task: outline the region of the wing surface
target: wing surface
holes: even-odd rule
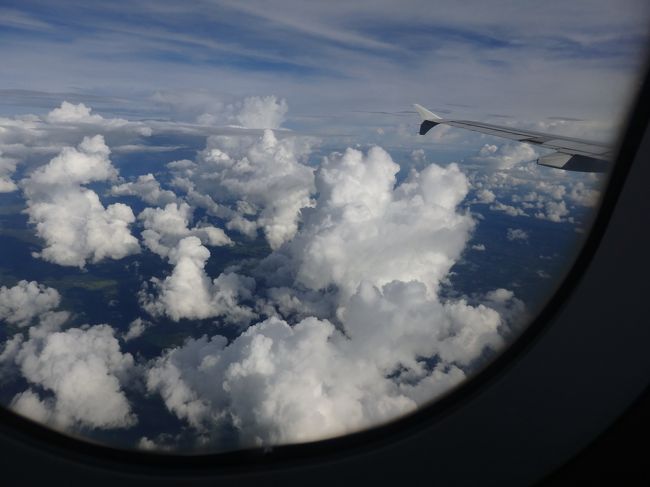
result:
[[[420,105],[415,104],[414,106],[422,118],[419,134],[424,136],[429,130],[437,125],[442,124],[521,142],[538,145],[556,151],[538,159],[538,164],[567,170],[587,172],[607,172],[610,166],[613,154],[610,146],[597,142],[551,134],[473,121],[464,120],[446,119],[436,115]]]

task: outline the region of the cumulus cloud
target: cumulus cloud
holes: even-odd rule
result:
[[[599,180],[587,175],[541,167],[533,162],[525,162],[527,158],[526,151],[514,152],[509,144],[500,147],[486,144],[476,157],[468,158],[469,162],[499,162],[495,165],[477,166],[477,170],[469,174],[472,186],[475,190],[475,197],[472,203],[490,203],[490,210],[501,211],[511,216],[530,216],[556,223],[575,221],[572,211],[577,206],[594,207],[600,198]],[[507,158],[510,162],[502,164]],[[510,199],[510,203],[505,203],[506,199]]]
[[[272,131],[266,130],[262,137],[244,136],[215,136],[208,139],[207,145],[196,163],[176,168],[177,184],[182,181],[187,189],[208,197],[214,202],[235,203],[236,210],[226,227],[254,237],[258,228],[262,229],[271,247],[275,249],[293,237],[297,230],[301,209],[311,205],[310,195],[313,190],[313,168],[302,163],[310,153],[311,143],[306,137],[290,137],[278,139]]]
[[[222,317],[226,323],[245,325],[257,316],[250,307],[241,305],[239,300],[252,300],[252,293],[255,287],[254,279],[231,272],[222,273],[216,278],[211,280],[204,269],[211,252],[204,245],[218,246],[234,244],[221,229],[207,225],[188,228],[192,213],[191,207],[185,202],[180,204],[170,203],[163,208],[147,208],[138,216],[144,227],[142,237],[146,246],[153,252],[167,259],[174,266],[170,275],[164,279],[151,278],[151,292],[147,292],[146,287],[141,293],[141,303],[145,310],[155,317],[165,315],[176,321],[183,319],[204,319],[212,317]]]
[[[60,107],[53,109],[46,117],[46,121],[54,123],[67,123],[74,122],[97,123],[102,121],[103,119],[100,115],[94,114],[91,115],[91,109],[82,103],[77,105],[64,101],[63,101]]]
[[[247,324],[257,316],[249,307],[238,304],[242,300],[251,299],[255,284],[254,279],[233,273],[223,273],[213,280],[209,278],[204,268],[210,255],[209,250],[201,244],[199,238],[191,235],[180,240],[177,246],[169,251],[169,260],[174,266],[172,273],[163,280],[156,278],[151,279],[156,294],[142,293],[141,299],[143,307],[153,316],[166,315],[176,321],[183,319],[201,319],[222,316],[227,323]]]
[[[426,162],[426,154],[424,150],[422,149],[416,149],[411,152],[410,156],[413,162],[417,164],[422,164]]]
[[[569,212],[564,201],[546,201],[544,204],[543,211],[535,212],[535,218],[545,219],[554,222],[560,222],[565,221],[564,217],[568,215]]]
[[[344,295],[351,296],[363,280],[380,286],[394,280],[420,280],[433,292],[459,255],[474,224],[470,215],[456,212],[456,207],[466,196],[468,189],[467,179],[454,163],[445,168],[432,164],[420,172],[413,171],[405,182],[395,188],[399,167],[383,149],[374,146],[365,154],[350,148],[343,154],[334,154],[323,161],[317,174],[316,186],[319,195],[316,206],[305,219],[304,227],[291,245],[292,258],[298,266],[296,280],[305,287],[316,290],[336,285]]]
[[[236,102],[227,102],[208,94],[186,92],[181,95],[169,93],[157,93],[155,99],[171,106],[176,110],[187,116],[201,114],[194,117],[199,124],[215,126],[224,125],[235,126],[250,129],[279,129],[284,121],[288,108],[286,100],[279,99],[275,96],[250,96]]]
[[[109,325],[85,326],[60,331],[71,316],[68,311],[54,311],[58,306],[61,298],[56,290],[35,282],[21,281],[12,288],[0,287],[0,318],[8,323],[17,323],[21,328],[31,325],[26,333],[22,330],[6,341],[0,355],[0,368],[2,381],[8,380],[18,374],[29,384],[29,388],[14,396],[9,407],[17,412],[37,421],[65,430],[84,428],[123,428],[135,424],[136,420],[121,385],[128,381],[134,364],[132,355],[121,352],[113,330]]]
[[[531,191],[523,195],[516,194],[511,197],[512,201],[516,203],[520,203],[522,207],[529,209],[536,209],[534,216],[537,218],[559,223],[567,220],[565,217],[569,216],[569,211],[564,200],[566,193],[566,187],[562,185],[551,184],[544,181],[539,181],[535,183],[535,191]],[[568,221],[573,221],[570,216]]]
[[[77,149],[69,147],[22,182],[31,220],[47,244],[42,258],[77,266],[110,257],[119,259],[120,252],[98,251],[87,239],[89,221],[106,219],[114,204],[105,209],[88,183],[112,181],[112,196],[136,195],[152,206],[139,213],[143,245],[171,265],[169,273],[143,283],[138,301],[153,321],[164,316],[174,321],[215,319],[215,326],[234,324],[245,330],[238,336],[192,337],[137,367],[131,355],[121,352],[115,330],[107,325],[62,329],[60,320],[45,317],[50,309],[20,318],[26,323],[40,323],[8,341],[0,354],[0,364],[14,363],[30,386],[14,397],[11,407],[25,415],[65,429],[126,428],[136,423],[136,416],[124,392],[136,369],[144,371],[147,392],[160,395],[168,411],[187,424],[198,445],[221,446],[226,437],[244,447],[314,440],[354,431],[397,417],[449,391],[501,347],[523,309],[513,292],[499,288],[471,304],[464,298],[440,298],[438,291],[470,240],[476,221],[463,203],[471,185],[457,164],[428,164],[423,151],[411,155],[417,166],[398,184],[399,165],[380,147],[331,153],[316,169],[308,164],[314,141],[265,129],[262,135],[211,136],[195,161],[183,160],[168,164],[175,192],[163,189],[152,173],[119,184],[103,138],[84,139]],[[227,229],[255,237],[260,229],[272,249],[270,254],[211,277],[206,270],[211,246],[234,244],[221,228],[211,225],[211,215],[224,222]],[[279,127],[286,112],[286,102],[271,98],[248,100],[230,115],[246,127]],[[100,123],[86,106],[64,106],[52,116],[64,124]],[[118,336],[132,347],[152,323],[137,317]],[[497,205],[497,189],[487,184],[476,188],[476,202]],[[165,449],[164,437],[141,435],[140,448]],[[55,228],[67,230],[59,222],[72,227],[75,240],[63,244]],[[126,231],[135,218],[129,208],[125,209],[122,228]],[[90,211],[78,202],[80,196],[97,199]],[[194,208],[207,210],[200,223],[193,222]],[[54,221],[54,205],[65,215]],[[484,157],[498,157],[496,148]],[[37,210],[46,203],[50,212]]]
[[[141,336],[147,328],[148,328],[153,324],[147,321],[140,318],[135,318],[129,325],[127,332],[123,334],[123,338],[125,342],[132,340]]]
[[[5,286],[0,287],[0,319],[10,323],[15,323],[22,327],[29,325],[36,318],[52,309],[57,308],[60,302],[60,296],[57,290],[40,284],[35,281],[29,281],[23,280],[9,289]]]
[[[16,191],[17,187],[15,183],[11,178],[12,175],[16,169],[17,163],[16,159],[7,158],[2,156],[2,151],[0,151],[0,193],[6,193]]]
[[[51,124],[66,124],[74,125],[83,124],[92,125],[105,130],[111,130],[127,128],[141,136],[148,136],[152,134],[152,129],[141,123],[131,122],[124,119],[112,118],[105,118],[97,114],[91,114],[92,109],[83,103],[75,104],[63,101],[60,107],[54,109],[46,115],[45,120]]]
[[[11,338],[7,339],[0,350],[0,385],[4,386],[6,382],[9,382],[17,376],[17,371],[15,365],[15,359],[24,341],[24,336],[20,333],[16,333]]]
[[[185,346],[171,351],[155,363],[148,373],[147,388],[161,394],[168,408],[204,434],[219,435],[219,426],[234,425],[240,433],[240,446],[249,446],[313,440],[357,429],[365,425],[415,407],[415,403],[401,394],[378,374],[376,369],[363,369],[363,362],[351,363],[343,360],[332,341],[344,338],[330,323],[311,318],[292,326],[283,321],[273,318],[248,329],[229,346],[223,336],[189,341]],[[377,393],[369,394],[364,388],[374,389]]]
[[[495,201],[495,203],[488,208],[493,211],[498,211],[503,212],[509,215],[514,217],[519,216],[528,216],[526,212],[522,209],[514,206],[505,204],[499,201]]]
[[[551,199],[561,201],[566,194],[566,187],[562,184],[555,184],[544,181],[540,181],[536,183],[536,189],[537,191],[546,193]]]
[[[137,151],[143,146],[142,142],[153,133],[152,128],[147,123],[116,118],[105,118],[92,112],[91,108],[82,103],[76,104],[65,102],[44,116],[32,115],[23,115],[10,118],[0,116],[0,146],[4,159],[0,159],[0,191],[4,187],[6,191],[12,189],[9,177],[14,170],[14,163],[27,164],[40,163],[44,157],[51,157],[65,147],[77,144],[84,137],[102,133],[113,147],[119,147],[121,152],[128,151],[130,147]]]
[[[570,200],[578,205],[588,207],[594,207],[598,205],[601,195],[599,190],[586,187],[582,181],[580,181],[572,186],[569,196]]]
[[[137,196],[145,202],[151,205],[161,206],[179,201],[174,192],[162,189],[159,182],[156,179],[153,174],[149,173],[148,174],[139,176],[135,182],[129,182],[113,186],[110,193],[114,196]]]
[[[222,229],[209,225],[197,226],[189,228],[192,217],[192,209],[186,202],[179,203],[169,203],[163,208],[145,208],[138,217],[144,227],[142,237],[147,248],[162,257],[168,257],[172,249],[184,238],[190,236],[195,236],[204,244],[212,246],[234,245],[231,240]]]
[[[491,190],[487,189],[482,189],[476,192],[476,203],[482,203],[486,204],[493,203],[495,200],[495,195]]]
[[[275,96],[266,96],[264,97],[248,97],[244,99],[242,107],[236,118],[241,125],[247,128],[270,129],[276,129],[280,127],[288,110],[288,106],[285,99],[278,100]]]
[[[368,284],[363,286],[351,301],[343,319],[345,335],[327,320],[307,318],[293,325],[277,318],[271,318],[248,329],[230,344],[224,337],[192,339],[153,362],[147,374],[147,389],[161,395],[168,409],[203,435],[211,436],[214,442],[234,425],[239,434],[240,447],[314,440],[358,430],[412,410],[459,383],[466,376],[461,367],[470,363],[487,347],[498,348],[502,343],[498,330],[501,320],[497,312],[484,306],[472,307],[462,301],[446,304],[430,299],[423,284],[394,282],[380,290]],[[438,356],[438,363],[429,367],[421,357]]]
[[[128,226],[136,220],[129,206],[117,203],[104,207],[96,193],[82,185],[94,182],[114,179],[118,173],[109,160],[110,151],[101,135],[92,137],[85,137],[77,148],[67,147],[47,164],[37,169],[21,182],[27,201],[27,211],[30,223],[35,224],[37,233],[45,242],[45,248],[33,256],[61,265],[84,267],[88,261],[95,263],[107,258],[118,259],[140,251],[136,238],[131,235]]]
[[[50,424],[61,429],[96,428],[124,428],[132,426],[137,420],[119,382],[125,380],[133,366],[133,356],[122,353],[112,328],[107,325],[97,325],[86,329],[76,328],[50,333],[44,336],[33,336],[23,344],[15,359],[23,377],[32,385],[29,389],[16,395],[10,405],[11,409],[32,419]]]
[[[470,159],[473,162],[489,166],[492,169],[509,170],[522,163],[535,160],[539,157],[534,148],[528,144],[518,143],[512,144],[508,143],[499,146],[492,144],[485,144],[480,150],[477,156]]]
[[[241,447],[314,440],[354,431],[408,412],[458,384],[486,350],[500,349],[509,324],[494,308],[509,306],[515,295],[498,292],[484,300],[492,305],[471,306],[463,299],[441,302],[436,291],[467,242],[474,224],[471,216],[456,209],[468,192],[468,182],[456,165],[431,165],[419,172],[415,170],[402,184],[396,185],[397,166],[383,149],[374,147],[365,154],[352,149],[326,157],[316,175],[317,203],[306,212],[304,223],[294,238],[262,262],[260,273],[290,286],[267,289],[267,301],[282,314],[302,317],[294,321],[276,315],[254,325],[231,342],[221,335],[191,339],[150,363],[147,375],[147,390],[160,394],[168,409],[195,429],[202,439],[219,444],[220,437],[236,429]],[[202,302],[210,301],[210,281],[199,271],[208,254],[197,239],[180,241],[185,247],[176,258],[188,259],[183,270],[197,278],[192,288],[206,290]],[[331,320],[305,315],[309,312],[330,315]],[[172,287],[172,276],[158,287]],[[188,304],[191,300],[175,298],[175,302]],[[329,299],[333,308],[320,307]],[[332,296],[332,287],[340,291]]]
[[[522,240],[528,240],[528,233],[521,229],[517,229],[509,228],[507,230],[507,239],[511,241]]]
[[[486,293],[484,300],[485,304],[499,313],[502,320],[508,323],[508,329],[502,329],[501,335],[507,340],[512,339],[512,335],[520,331],[522,326],[531,318],[523,301],[515,297],[514,292],[503,288],[499,288]]]

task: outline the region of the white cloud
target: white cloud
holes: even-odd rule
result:
[[[539,157],[534,148],[527,144],[521,143],[515,143],[513,144],[507,143],[499,146],[491,144],[485,144],[480,150],[478,155],[469,160],[473,162],[488,166],[493,169],[509,170],[522,163],[535,160]]]
[[[248,97],[244,99],[242,107],[236,118],[243,127],[256,129],[275,129],[280,128],[288,109],[286,100],[282,99],[278,100],[275,96],[268,96],[264,97]]]
[[[104,119],[99,115],[95,114],[91,115],[91,109],[82,103],[77,105],[64,101],[63,101],[60,107],[54,109],[46,115],[46,120],[51,123],[73,123],[77,122],[92,123],[99,123]]]
[[[171,435],[165,433],[161,433],[153,439],[144,436],[139,439],[137,443],[137,448],[142,450],[153,451],[155,450],[160,451],[172,451],[176,449],[177,438]]]
[[[569,199],[580,206],[591,207],[596,207],[599,203],[601,194],[599,190],[587,188],[583,182],[580,181],[573,185],[569,194]]]
[[[40,162],[44,156],[51,157],[66,147],[76,144],[84,137],[90,137],[96,134],[102,134],[111,145],[126,150],[130,147],[142,146],[142,141],[152,134],[152,128],[146,123],[116,118],[107,118],[91,113],[91,109],[82,103],[77,105],[63,101],[60,107],[43,116],[25,115],[8,118],[0,117],[0,149],[5,157],[5,162],[0,163],[0,182],[6,182],[13,169],[13,161],[23,164]]]
[[[411,152],[410,156],[412,160],[413,161],[418,164],[422,164],[426,162],[426,154],[424,150],[422,149],[416,149]]]
[[[310,139],[303,137],[289,137],[278,139],[272,131],[266,130],[262,137],[244,136],[218,136],[210,137],[196,164],[175,169],[176,175],[198,193],[210,197],[213,201],[227,203],[238,202],[236,215],[231,216],[227,227],[250,235],[257,228],[262,228],[269,244],[275,249],[293,237],[297,230],[301,209],[311,205],[310,195],[313,190],[313,169],[299,161],[305,160],[311,149]]]
[[[60,107],[54,109],[46,115],[45,121],[53,125],[92,125],[99,129],[107,131],[126,128],[141,136],[148,136],[152,134],[151,128],[142,123],[134,122],[129,122],[128,120],[115,118],[105,118],[97,114],[91,114],[92,109],[81,103],[75,105],[64,100]]]
[[[521,229],[516,229],[508,228],[507,231],[507,239],[511,241],[520,240],[528,240],[528,233]]]
[[[145,310],[154,316],[166,315],[176,321],[183,319],[201,319],[222,316],[226,322],[246,325],[257,316],[250,308],[239,304],[240,299],[251,299],[255,283],[253,279],[230,272],[223,273],[211,281],[204,268],[211,253],[204,245],[218,246],[234,244],[221,229],[207,225],[199,227],[188,228],[192,212],[190,206],[184,202],[180,204],[171,203],[162,208],[147,208],[138,216],[145,228],[142,233],[145,245],[152,251],[165,258],[174,266],[171,275],[163,279],[151,278],[153,293],[148,293],[144,288],[140,295],[141,303]]]
[[[155,442],[146,437],[141,437],[137,445],[138,449],[152,451],[150,450],[155,450],[159,447],[158,446]]]
[[[188,341],[185,346],[171,351],[155,363],[148,373],[147,385],[150,391],[159,392],[170,410],[201,432],[216,435],[224,424],[233,424],[240,433],[240,446],[248,446],[313,440],[358,429],[368,424],[414,408],[415,402],[408,399],[373,369],[363,367],[363,362],[345,362],[331,342],[343,338],[330,323],[310,318],[292,326],[278,319],[271,319],[250,328],[230,345],[221,336]]]
[[[190,319],[202,319],[220,316],[228,323],[247,324],[257,316],[250,308],[239,304],[240,299],[251,299],[255,284],[254,279],[233,273],[223,273],[211,281],[203,268],[211,254],[196,236],[182,238],[169,253],[169,260],[174,266],[172,273],[163,280],[155,278],[151,279],[157,295],[141,294],[142,306],[151,314],[156,316],[165,314],[175,321],[185,318]]]
[[[319,194],[316,206],[309,214],[300,233],[291,244],[292,258],[297,266],[297,281],[308,288],[316,290],[335,284],[344,295],[351,296],[363,280],[380,286],[393,280],[418,280],[425,283],[432,292],[460,254],[474,223],[470,215],[456,212],[456,205],[462,201],[468,190],[467,180],[454,163],[445,168],[432,164],[420,172],[413,171],[405,182],[395,188],[399,167],[383,149],[374,146],[366,155],[350,148],[343,154],[334,154],[323,161],[317,174],[316,186]]]
[[[590,207],[597,205],[600,197],[599,185],[602,181],[593,178],[589,175],[541,167],[532,162],[526,163],[520,162],[508,170],[486,171],[480,167],[469,176],[476,191],[476,199],[471,203],[480,203],[494,195],[490,210],[501,211],[511,216],[532,216],[556,223],[567,222],[574,223],[574,216],[571,215],[574,205]],[[481,151],[484,155],[488,153],[498,153],[501,149],[496,146],[486,145]],[[510,198],[512,204],[506,204],[498,199]],[[469,158],[472,162],[481,158]]]
[[[493,211],[500,211],[514,217],[519,216],[528,216],[525,211],[520,208],[514,207],[515,206],[505,204],[499,201],[495,201],[495,203],[488,208]]]
[[[536,183],[536,190],[546,193],[551,198],[555,200],[562,200],[566,194],[566,187],[561,184],[556,184],[544,181],[540,181]]]
[[[565,221],[564,217],[568,215],[569,212],[564,201],[545,201],[543,211],[540,211],[535,214],[536,218],[548,220],[554,222],[560,222]]]
[[[504,289],[484,299],[492,305],[469,306],[465,300],[440,302],[436,290],[466,244],[474,224],[471,216],[456,209],[468,192],[468,182],[456,165],[426,167],[395,187],[398,167],[384,150],[375,146],[366,155],[350,148],[343,154],[334,154],[325,159],[316,175],[317,202],[306,212],[304,224],[291,242],[271,254],[261,265],[260,276],[290,285],[267,289],[267,304],[282,314],[300,317],[292,323],[277,316],[251,326],[232,342],[220,336],[191,339],[152,362],[146,377],[148,390],[159,393],[170,411],[193,427],[200,437],[218,443],[221,434],[235,427],[241,446],[307,441],[343,434],[404,414],[458,384],[484,351],[500,349],[509,324],[494,308],[511,309],[516,298]],[[175,296],[169,304],[189,304],[202,293],[201,303],[211,300],[210,282],[201,269],[209,254],[199,241],[188,238],[177,259],[187,259],[159,288],[178,288],[171,283],[177,270],[184,272],[183,282],[193,281],[194,297]],[[308,313],[326,314],[338,323],[314,317]],[[333,296],[332,285],[341,292]]]
[[[118,174],[108,158],[110,151],[102,136],[85,137],[77,148],[67,147],[47,164],[37,169],[20,183],[27,198],[27,211],[31,223],[36,225],[37,234],[46,242],[42,251],[33,255],[61,265],[84,267],[88,261],[95,263],[107,258],[118,259],[140,251],[137,239],[131,235],[128,227],[135,219],[130,207],[117,203],[104,207],[95,192],[82,186],[88,183],[113,179]]]
[[[16,333],[10,338],[6,340],[3,346],[0,350],[0,386],[4,386],[6,382],[11,382],[18,374],[15,365],[15,359],[24,341],[24,336],[20,333]]]
[[[476,202],[479,203],[489,204],[494,202],[496,197],[495,196],[494,192],[488,189],[482,189],[476,192]]]
[[[127,332],[123,334],[124,341],[129,341],[136,338],[140,337],[144,332],[148,328],[153,324],[147,321],[140,318],[135,318],[129,325]]]
[[[237,127],[251,129],[280,129],[289,108],[285,99],[279,99],[275,96],[249,96],[240,101],[226,100],[223,96],[203,91],[194,91],[184,90],[180,92],[158,92],[151,98],[156,102],[167,106],[175,112],[176,118],[189,119],[194,119],[198,125],[205,127]],[[152,123],[153,127],[158,127],[158,123]]]
[[[192,218],[192,209],[187,203],[169,203],[163,208],[145,208],[137,218],[143,223],[144,229],[142,233],[142,237],[147,248],[162,257],[168,257],[173,248],[177,246],[181,239],[190,236],[196,236],[203,244],[213,246],[233,245],[233,243],[223,230],[210,225],[196,226],[190,229],[189,225]]]
[[[60,302],[60,296],[56,289],[45,286],[34,281],[29,282],[23,279],[16,285],[10,288],[4,286],[0,287],[0,320],[4,320],[10,323],[15,323],[22,327],[29,325],[34,319],[58,306]]]
[[[484,298],[485,304],[499,313],[500,317],[504,322],[508,323],[508,327],[501,330],[501,334],[505,340],[513,340],[513,333],[519,332],[523,325],[527,324],[532,317],[529,315],[524,302],[514,296],[514,292],[503,288],[499,288],[487,293]]]
[[[471,248],[478,251],[484,251],[486,250],[486,246],[483,244],[473,244]]]
[[[117,175],[117,171],[108,158],[110,151],[101,134],[93,137],[84,137],[82,141],[77,148],[71,147],[65,147],[58,156],[54,158],[47,164],[39,168],[31,174],[27,182],[36,190],[40,189],[46,190],[50,185],[59,184],[80,185],[92,182],[114,179]]]
[[[514,298],[514,293],[511,291],[503,288],[499,288],[494,290],[487,293],[486,295],[486,299],[491,302],[502,303],[506,302]]]
[[[426,288],[421,282],[405,282],[395,281],[386,285],[380,290],[366,283],[362,284],[341,316],[346,335],[350,337],[348,345],[354,348],[351,354],[375,364],[383,370],[392,370],[399,365],[417,371],[421,368],[419,361],[423,357],[437,356],[445,364],[468,365],[479,356],[486,346],[495,350],[503,343],[497,330],[502,321],[498,313],[482,305],[471,307],[463,300],[441,303],[427,293]]]
[[[107,325],[97,325],[85,329],[72,328],[65,331],[33,336],[23,344],[15,359],[25,379],[31,384],[45,390],[46,394],[40,394],[31,388],[15,396],[10,406],[15,411],[33,419],[66,430],[86,427],[103,429],[110,428],[124,428],[132,426],[137,420],[121,387],[121,382],[125,381],[133,366],[133,356],[121,352],[112,328]]]
[[[21,332],[17,333],[4,344],[0,359],[3,380],[7,380],[19,372],[30,385],[28,389],[16,395],[9,406],[13,410],[32,419],[65,430],[84,428],[123,428],[135,424],[136,419],[122,389],[122,384],[128,381],[133,368],[133,356],[121,352],[113,330],[109,325],[85,326],[60,331],[71,315],[66,311],[52,311],[59,305],[60,296],[57,291],[36,282],[21,281],[12,288],[0,287],[0,319],[25,327],[37,321],[25,334]]]
[[[2,155],[2,151],[0,151],[0,193],[6,193],[16,191],[17,187],[15,183],[11,178],[11,176],[16,169],[17,161],[13,159],[4,157]]]
[[[148,174],[139,176],[135,182],[129,182],[113,186],[110,193],[114,196],[125,196],[123,195],[137,196],[147,203],[153,205],[160,206],[179,201],[174,192],[167,190],[163,190],[153,174],[149,173]]]
[[[475,224],[471,213],[458,207],[469,191],[468,180],[455,163],[444,167],[432,164],[413,172],[398,186],[395,178],[400,168],[379,146],[365,153],[352,149],[325,157],[316,174],[306,163],[311,151],[310,140],[265,131],[262,137],[213,136],[195,162],[182,160],[169,164],[174,186],[184,191],[189,204],[164,191],[151,174],[112,188],[113,195],[137,195],[158,208],[147,208],[139,214],[144,245],[174,266],[168,276],[151,279],[139,295],[142,307],[154,317],[166,316],[173,320],[219,318],[218,322],[244,326],[265,316],[235,339],[220,337],[191,338],[145,365],[147,391],[160,394],[168,410],[191,425],[199,443],[237,432],[242,446],[314,440],[354,431],[411,411],[457,385],[487,351],[501,349],[517,308],[514,293],[501,289],[484,297],[484,305],[471,306],[464,299],[441,300],[436,291],[465,248]],[[133,368],[133,357],[120,351],[114,330],[106,325],[59,331],[55,322],[46,327],[31,327],[29,340],[17,339],[4,347],[5,362],[17,362],[31,387],[14,398],[13,407],[31,417],[68,429],[128,427],[137,421],[123,391]],[[83,184],[116,179],[103,138],[85,139],[78,149],[70,148],[24,181],[24,191],[44,200],[63,187],[68,194],[91,192]],[[228,227],[254,236],[260,227],[274,251],[252,273],[264,287],[255,293],[256,280],[228,269],[214,279],[205,272],[210,253],[206,246],[233,244],[223,231],[204,222],[192,228],[192,204],[228,220]],[[126,342],[141,336],[149,323],[138,317],[120,336]],[[91,396],[80,393],[73,404],[71,391],[92,380]],[[481,201],[496,202],[496,195],[486,186],[478,191]],[[141,448],[158,448],[158,439],[142,438]],[[112,409],[94,405],[101,397]]]
[[[380,290],[365,284],[353,298],[343,317],[345,335],[326,320],[307,318],[292,326],[280,319],[272,318],[249,328],[229,345],[225,337],[191,339],[153,362],[147,374],[147,389],[161,395],[168,409],[187,422],[203,436],[210,436],[216,443],[225,429],[234,426],[238,432],[240,447],[316,440],[355,431],[411,411],[419,404],[429,401],[460,382],[466,376],[459,366],[470,364],[486,347],[495,349],[503,345],[497,329],[502,323],[497,312],[484,306],[472,307],[461,301],[443,304],[429,298],[425,286],[419,283],[394,282]],[[430,371],[421,359],[436,355],[440,361]],[[389,375],[399,370],[397,377]]]

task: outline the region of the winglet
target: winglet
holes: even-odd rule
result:
[[[442,118],[433,113],[422,106],[418,104],[413,105],[421,117],[423,121],[431,121],[436,122],[442,120]]]
[[[425,108],[418,104],[413,105],[423,120],[420,126],[419,133],[420,135],[424,135],[432,128],[439,124],[443,119]]]

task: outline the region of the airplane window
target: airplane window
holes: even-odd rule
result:
[[[458,389],[513,343],[558,288],[588,234],[617,153],[617,141],[640,83],[648,44],[649,5],[643,1],[555,1],[526,5],[496,0],[464,2],[278,2],[272,10],[262,1],[53,3],[25,0],[0,7],[0,302],[0,405],[20,416],[75,438],[120,449],[171,454],[217,453],[317,441],[361,431],[405,417]]]

